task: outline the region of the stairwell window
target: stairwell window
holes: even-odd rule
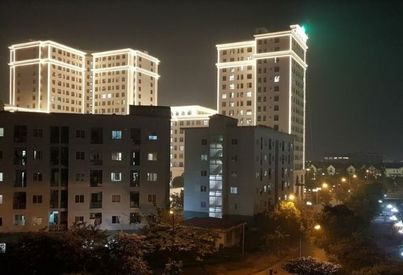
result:
[[[120,172],[112,172],[111,175],[111,181],[116,182],[120,182],[122,179],[122,173]]]

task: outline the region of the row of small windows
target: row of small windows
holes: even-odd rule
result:
[[[69,143],[69,127],[60,127],[50,126],[50,143]],[[28,134],[28,127],[24,125],[14,125],[14,142],[19,143],[23,143],[27,142]],[[91,136],[90,134],[92,144],[99,144],[103,142],[103,128],[91,128]],[[137,128],[130,128],[130,137],[134,142],[136,144],[140,144],[141,136],[141,130]],[[111,130],[111,140],[123,140],[123,130]],[[35,138],[43,138],[43,128],[32,128],[32,136]],[[150,132],[147,137],[148,141],[158,141],[158,136],[155,132]],[[85,130],[76,130],[76,138],[85,138]],[[0,127],[0,138],[5,137],[5,131],[4,127]]]

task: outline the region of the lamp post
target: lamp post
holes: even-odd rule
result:
[[[299,242],[299,256],[301,259],[302,255],[302,236],[303,236],[301,232]],[[321,229],[321,225],[319,224],[315,224],[312,228],[316,231],[320,231]]]

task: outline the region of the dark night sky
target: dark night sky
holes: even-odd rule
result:
[[[159,104],[164,105],[197,104],[216,108],[216,44],[252,39],[255,27],[265,26],[271,31],[287,29],[289,25],[297,23],[306,25],[309,38],[308,44],[307,103],[307,159],[316,159],[327,152],[383,152],[386,159],[403,160],[403,46],[403,5],[396,1],[357,1],[327,3],[320,1],[118,1],[4,1],[0,2],[0,99],[8,101],[8,46],[13,43],[25,42],[29,39],[49,39],[84,50],[108,50],[129,47],[136,49],[145,49],[161,60],[160,69]]]

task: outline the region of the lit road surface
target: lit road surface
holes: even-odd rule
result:
[[[380,215],[374,219],[373,224],[373,234],[375,238],[377,244],[379,248],[383,250],[386,256],[397,259],[403,260],[403,198],[399,199],[393,199],[385,198],[379,202],[382,206],[382,211]]]

